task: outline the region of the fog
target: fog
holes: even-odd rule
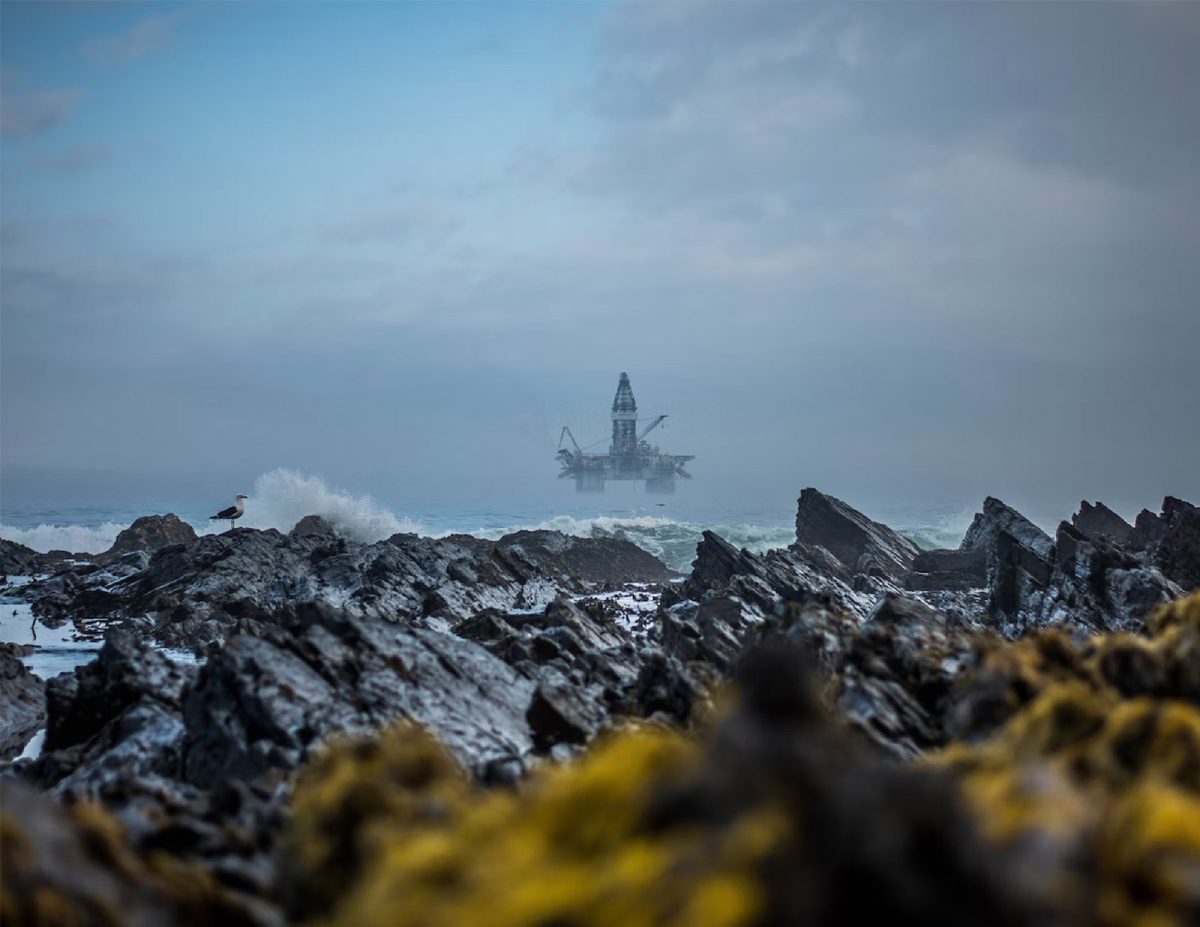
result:
[[[396,507],[578,505],[552,458],[564,423],[584,442],[605,438],[618,372],[629,371],[643,416],[671,413],[656,438],[665,451],[697,455],[677,505],[787,506],[809,484],[864,505],[950,503],[997,495],[1037,516],[1098,498],[1129,514],[1169,493],[1200,501],[1200,261],[1199,5],[1141,4],[880,5],[641,3],[580,5],[2,5],[4,84],[0,290],[0,489],[3,505],[225,499],[271,468],[290,467],[375,496]]]

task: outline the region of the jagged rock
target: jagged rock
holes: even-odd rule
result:
[[[1080,504],[1080,510],[1072,516],[1071,523],[1074,528],[1085,535],[1094,538],[1104,537],[1123,545],[1134,527],[1098,500],[1094,505],[1084,500]]]
[[[705,531],[698,545],[692,572],[683,582],[665,590],[662,603],[667,608],[685,600],[700,602],[717,594],[734,596],[744,604],[747,620],[755,624],[773,612],[780,598],[794,598],[807,593],[826,594],[841,607],[865,619],[880,594],[898,589],[890,580],[854,572],[823,547],[799,544],[761,554],[738,550],[712,531]]]
[[[799,544],[819,546],[829,551],[846,567],[854,572],[884,576],[896,582],[902,581],[919,549],[916,544],[886,526],[871,520],[842,501],[810,487],[803,490],[799,499],[796,520],[796,539]]]
[[[959,549],[965,552],[983,552],[987,558],[988,611],[1006,634],[1013,637],[1027,626],[1026,602],[1046,589],[1053,567],[1053,542],[1048,535],[1018,512],[994,497],[986,497],[982,511],[976,515]]]
[[[206,661],[184,703],[184,716],[189,733],[183,777],[197,785],[210,785],[229,776],[249,779],[272,767],[293,768],[325,737],[334,733],[366,730],[400,717],[413,719],[435,731],[464,766],[480,773],[492,762],[524,757],[532,747],[525,715],[535,685],[478,645],[448,633],[404,626],[336,611],[320,605],[297,606],[278,616],[261,636],[236,635]]]
[[[556,675],[539,683],[533,694],[526,714],[535,750],[540,753],[548,753],[559,744],[582,745],[588,742],[606,721],[607,713],[603,705],[589,697],[589,693],[562,676]]]
[[[970,624],[989,625],[1012,639],[1033,628],[1062,624],[1090,633],[1119,629],[1137,630],[1146,614],[1159,604],[1179,594],[1179,588],[1158,571],[1122,549],[1110,536],[1113,530],[1102,506],[1084,506],[1085,518],[1077,519],[1093,528],[1092,535],[1066,522],[1060,524],[1054,540],[1009,506],[990,496],[970,527],[958,551],[927,551],[918,555],[904,584],[928,603]],[[986,601],[978,608],[979,586],[986,587]],[[1108,534],[1095,528],[1108,523]]]
[[[867,622],[861,623],[817,597],[787,603],[776,618],[763,627],[763,638],[783,637],[811,656],[821,669],[829,699],[846,721],[881,751],[896,758],[910,759],[947,741],[945,719],[952,703],[951,694],[958,679],[969,666],[978,639],[975,630],[947,620],[946,616],[913,599],[891,593],[883,597]]]
[[[21,576],[28,576],[39,572],[43,555],[28,547],[6,539],[0,539],[0,576],[16,575]]]
[[[1180,499],[1168,496],[1164,499],[1160,516],[1144,510],[1137,517],[1134,528],[1127,540],[1127,546],[1131,549],[1144,552],[1149,562],[1157,567],[1170,579],[1185,589],[1200,588],[1200,508]]]
[[[1094,632],[1117,630],[1142,630],[1144,618],[1156,607],[1180,595],[1182,591],[1155,568],[1143,566],[1141,561],[1104,536],[1090,537],[1064,521],[1058,528],[1055,544],[1055,569],[1046,593],[1030,600],[1027,608],[1034,616],[1032,624],[1039,626],[1063,623],[1085,628]]]
[[[104,925],[117,923],[140,927],[165,927],[220,923],[229,927],[273,927],[279,923],[278,910],[234,887],[221,886],[216,868],[179,861],[160,844],[137,848],[114,818],[94,803],[66,807],[18,784],[7,781],[0,825],[4,838],[4,865],[0,869],[0,894],[5,924],[9,927],[33,927],[44,924]],[[158,834],[177,841],[183,833],[160,828]]]
[[[45,742],[41,756],[21,772],[23,776],[63,795],[91,797],[115,780],[150,775],[177,776],[186,733],[180,715],[183,691],[195,672],[195,667],[178,665],[133,635],[117,631],[109,635],[96,660],[46,682],[47,713]]]
[[[976,514],[964,537],[959,549],[966,551],[983,549],[990,552],[1005,534],[1013,544],[1029,554],[1034,563],[1050,559],[1053,543],[1047,534],[1018,512],[998,499],[990,496],[985,498],[982,511]]]
[[[581,593],[626,582],[662,582],[672,574],[659,560],[627,540],[607,538],[576,538],[549,531],[517,532],[495,542],[464,536],[435,539],[401,534],[375,544],[364,544],[336,536],[320,519],[303,519],[290,534],[241,528],[160,549],[140,568],[131,555],[102,569],[92,565],[66,570],[20,590],[39,617],[98,616],[138,619],[152,615],[154,638],[172,647],[195,647],[223,638],[239,619],[261,620],[283,607],[300,602],[320,602],[367,616],[420,621],[444,629],[488,607],[507,610],[541,607],[563,593]]]
[[[392,729],[379,738],[345,744],[322,756],[299,782],[285,870],[296,891],[287,908],[292,917],[340,927],[416,927],[429,924],[642,924],[657,927],[688,924],[867,924],[894,919],[903,924],[1069,924],[1062,899],[1037,890],[1038,882],[1018,880],[1011,859],[970,826],[965,804],[939,771],[884,762],[848,738],[810,691],[804,663],[792,653],[775,648],[750,655],[740,669],[738,707],[698,740],[659,730],[618,734],[566,767],[536,774],[530,788],[477,797],[429,737],[408,727]]]
[[[324,517],[316,515],[307,515],[300,519],[289,532],[289,536],[296,538],[310,536],[318,536],[334,541],[338,536],[334,526]]]
[[[177,515],[172,513],[165,515],[154,515],[138,517],[128,528],[121,531],[110,548],[94,558],[96,563],[105,564],[116,560],[133,551],[155,551],[170,545],[191,543],[197,536],[192,526],[181,520]]]
[[[557,743],[582,743],[591,738],[612,716],[647,716],[663,712],[670,720],[685,722],[689,717],[697,687],[681,664],[652,645],[636,641],[632,633],[606,615],[599,602],[587,601],[577,604],[560,597],[539,613],[506,615],[491,609],[455,627],[455,633],[477,642],[530,679],[540,681],[528,716],[539,751],[546,752]]]
[[[44,724],[45,710],[44,683],[28,670],[19,658],[22,648],[14,644],[0,643],[0,762],[8,760],[20,753],[33,735]]]
[[[936,550],[922,551],[914,558],[911,572],[905,577],[905,587],[910,590],[932,591],[937,590],[950,590],[963,591],[985,587],[987,583],[988,552],[982,548],[968,550]]]

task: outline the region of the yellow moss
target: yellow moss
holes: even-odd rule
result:
[[[373,852],[362,856],[347,891],[332,910],[330,924],[358,927],[457,924],[485,927],[556,924],[733,927],[751,922],[763,904],[755,873],[760,862],[789,833],[785,816],[767,811],[745,815],[726,828],[648,828],[647,812],[659,788],[679,781],[696,761],[698,748],[680,735],[647,729],[619,734],[599,743],[580,761],[539,771],[520,792],[473,793],[457,770],[438,760],[435,773],[401,788],[375,790],[374,779],[404,758],[437,750],[430,737],[408,725],[387,731],[374,748],[344,744],[332,748],[297,783],[295,824],[289,843],[298,878],[332,886],[346,872],[328,846],[303,846],[323,839],[316,822],[330,820],[351,795],[376,801],[369,828]]]
[[[1100,922],[1113,925],[1195,923],[1200,917],[1200,797],[1163,783],[1144,783],[1128,791],[1105,816],[1099,837],[1102,893],[1098,905]]]
[[[1084,683],[1072,681],[1052,686],[1010,720],[1003,734],[1003,739],[1018,759],[1031,759],[1058,754],[1085,744],[1090,737],[1103,727],[1109,700],[1102,697]]]
[[[1200,597],[1199,593],[1159,608],[1147,621],[1150,637],[1119,634],[1097,636],[1077,651],[1063,638],[1040,634],[1010,645],[995,644],[981,656],[980,671],[1007,680],[1011,691],[1031,698],[989,741],[978,745],[952,745],[928,760],[954,774],[987,836],[1007,843],[1036,833],[1061,842],[1065,856],[1095,860],[1094,909],[1088,918],[1104,925],[1171,925],[1200,922],[1200,691]]]
[[[1157,637],[1172,628],[1185,629],[1200,633],[1200,589],[1191,595],[1160,606],[1145,621],[1151,636]]]

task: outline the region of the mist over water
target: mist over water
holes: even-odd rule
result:
[[[371,495],[339,489],[319,476],[281,467],[261,474],[247,493],[244,515],[237,526],[288,532],[306,515],[319,515],[327,520],[342,537],[371,544],[399,533],[415,533],[438,537],[460,533],[493,540],[517,530],[552,530],[578,537],[614,537],[627,539],[657,556],[675,570],[688,570],[703,531],[712,530],[736,546],[758,552],[785,546],[794,540],[794,500],[785,498],[775,510],[714,506],[680,495],[663,500],[616,490],[605,496],[570,497],[572,512],[556,512],[540,505],[445,508],[422,512],[397,512]],[[118,534],[138,516],[166,512],[130,504],[107,507],[5,509],[0,536],[42,552],[54,549],[96,554],[109,548]],[[894,527],[924,547],[956,547],[971,519],[973,507],[925,507],[870,510],[866,513]],[[203,535],[228,531],[228,522],[209,520],[208,514],[233,502],[218,499],[210,509],[176,508],[176,513]]]

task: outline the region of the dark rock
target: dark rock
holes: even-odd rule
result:
[[[1137,517],[1134,528],[1127,540],[1127,546],[1131,549],[1143,552],[1150,563],[1158,568],[1171,580],[1186,590],[1200,588],[1200,508],[1180,499],[1168,496],[1164,499],[1160,516],[1144,510]]]
[[[0,643],[0,762],[6,761],[19,754],[39,728],[44,725],[45,709],[44,683],[27,669],[19,658],[24,648],[12,644]]]
[[[289,532],[289,536],[296,538],[311,536],[323,537],[330,540],[335,540],[338,536],[334,526],[324,517],[316,515],[310,515],[302,517]]]
[[[1122,545],[1127,539],[1133,527],[1101,502],[1097,502],[1093,505],[1084,500],[1080,504],[1080,510],[1072,516],[1071,525],[1084,535],[1095,538],[1103,537]]]
[[[107,639],[96,660],[46,682],[47,732],[42,755],[22,772],[24,777],[56,792],[77,797],[93,797],[115,781],[140,776],[178,777],[186,733],[180,714],[184,689],[195,674],[196,667],[176,665],[160,652],[127,633],[115,632]]]
[[[290,534],[242,528],[159,549],[141,569],[129,557],[100,569],[90,565],[66,570],[20,590],[40,618],[75,615],[138,619],[150,614],[155,622],[154,638],[172,647],[198,647],[227,636],[238,620],[262,620],[280,609],[302,602],[320,602],[362,615],[420,622],[445,629],[489,607],[505,611],[542,607],[563,593],[577,594],[627,582],[661,582],[672,575],[662,563],[630,541],[612,538],[576,538],[549,531],[520,532],[493,542],[465,536],[434,539],[401,534],[372,545],[337,537],[322,519],[303,519]]]
[[[988,586],[990,591],[988,610],[1003,632],[1010,636],[1018,635],[1029,623],[1026,602],[1046,589],[1053,567],[1053,542],[1048,535],[1018,512],[994,497],[986,497],[982,512],[976,515],[964,538],[960,551],[982,553],[987,557]]]
[[[547,753],[558,744],[584,745],[595,734],[607,718],[605,708],[588,697],[588,693],[573,685],[565,677],[543,680],[533,693],[526,715],[535,750],[540,753]]]
[[[916,544],[886,526],[871,520],[842,501],[811,488],[805,488],[799,497],[796,521],[796,541],[801,544],[820,546],[831,552],[844,566],[856,572],[868,572],[873,569],[896,582],[902,581],[919,549]]]
[[[910,590],[968,590],[984,587],[987,583],[988,552],[982,548],[969,550],[937,550],[923,551],[914,558],[911,572],[905,577],[905,587]]]
[[[184,863],[165,854],[163,844],[137,846],[109,814],[93,805],[66,807],[15,783],[6,782],[2,822],[6,854],[0,877],[6,925],[21,927],[48,923],[90,925],[122,923],[142,927],[165,927],[217,923],[232,927],[266,927],[280,923],[277,911],[269,903],[248,896],[244,890],[223,886],[220,868]],[[180,823],[158,829],[168,841],[190,837]],[[211,828],[219,832],[220,822]]]
[[[447,633],[403,626],[335,611],[320,605],[301,605],[278,615],[260,638],[243,634],[232,637],[203,667],[183,704],[188,736],[183,778],[205,787],[229,777],[251,779],[271,768],[293,769],[325,737],[333,733],[367,730],[401,717],[417,721],[436,733],[466,768],[479,771],[495,760],[526,755],[533,746],[525,716],[535,685],[476,644]]]
[[[1048,535],[1018,512],[998,499],[990,496],[984,499],[982,512],[976,514],[960,546],[962,551],[983,550],[990,553],[1003,536],[1007,536],[1011,543],[1029,554],[1033,562],[1048,560],[1051,555],[1053,543]]]
[[[41,571],[41,567],[43,555],[33,549],[12,541],[0,538],[0,575],[29,576]]]
[[[126,554],[135,551],[155,551],[170,545],[192,543],[197,536],[192,526],[183,521],[176,515],[172,513],[165,515],[153,515],[139,517],[127,528],[120,532],[110,548],[94,558],[96,563],[105,564],[118,560]]]
[[[537,680],[540,692],[531,704],[529,718],[539,751],[545,752],[557,743],[582,743],[591,738],[613,715],[643,717],[662,712],[678,723],[688,720],[697,687],[677,658],[665,655],[652,643],[641,641],[606,614],[601,603],[587,600],[577,604],[561,597],[550,604],[542,613],[503,615],[494,611],[485,612],[455,627],[455,633],[478,642],[530,680]]]

